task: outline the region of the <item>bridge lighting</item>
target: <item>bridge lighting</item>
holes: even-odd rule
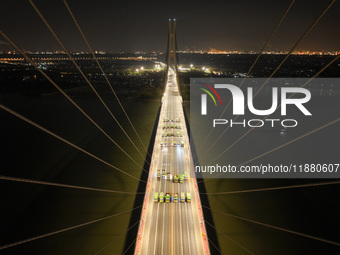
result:
[[[205,67],[202,67],[202,70],[205,70]]]
[[[144,70],[144,67],[143,66],[139,69]]]
[[[190,68],[193,68],[193,64],[190,64]]]
[[[136,71],[137,72],[140,70],[137,68]]]

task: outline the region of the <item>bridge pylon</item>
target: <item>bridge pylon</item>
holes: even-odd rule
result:
[[[167,67],[166,65],[165,79],[165,83],[164,90],[165,92],[165,87],[167,83],[168,72],[171,65],[171,58],[173,61],[173,68],[175,71],[176,78],[178,86],[178,90],[181,97],[182,96],[181,91],[179,80],[178,71],[178,55],[177,48],[176,27],[176,20],[174,19],[169,19],[168,26],[168,41],[167,46],[166,61]]]

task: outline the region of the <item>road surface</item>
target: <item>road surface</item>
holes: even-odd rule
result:
[[[173,69],[169,67],[168,80],[162,100],[162,106],[156,136],[149,177],[143,208],[136,247],[135,254],[152,255],[205,255],[210,254],[208,246],[202,212],[197,188],[197,184],[193,170],[190,148],[188,144],[188,135],[184,118],[182,103],[182,99],[178,92],[178,88],[176,75]],[[176,192],[180,198],[181,192],[191,192],[191,202],[166,203],[154,202],[154,192],[164,192],[164,196],[168,191],[173,197]],[[184,172],[188,172],[188,179],[181,183],[174,183],[173,179],[174,175],[184,174]],[[173,180],[164,179],[162,175],[163,168],[167,174],[169,171]],[[180,122],[164,122],[166,118],[173,120],[179,118]],[[170,125],[180,125],[182,128],[162,128]],[[168,132],[176,134],[174,136],[164,136]],[[157,170],[160,170],[161,178],[157,178]],[[165,142],[171,146],[162,146],[160,145]],[[184,141],[184,148],[179,144]],[[172,146],[175,141],[178,145]],[[179,131],[180,137],[176,136]]]

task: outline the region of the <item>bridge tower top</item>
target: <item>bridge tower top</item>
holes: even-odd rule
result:
[[[177,52],[177,48],[176,29],[176,20],[174,19],[169,19],[168,26],[168,36],[167,55],[167,68],[169,67],[171,63],[171,59],[173,59],[174,68],[176,71],[176,75],[177,73],[178,65]]]
[[[173,68],[174,68],[178,86],[178,89],[181,96],[181,91],[180,86],[178,72],[178,60],[177,47],[176,28],[176,20],[174,19],[169,19],[168,26],[168,41],[167,46],[166,63],[167,63],[165,75],[166,79],[165,80],[165,86],[167,83],[167,78],[169,69],[171,65],[171,58],[173,61]]]

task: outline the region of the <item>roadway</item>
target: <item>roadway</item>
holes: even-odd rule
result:
[[[182,99],[178,91],[177,81],[174,70],[169,67],[168,80],[162,100],[162,106],[156,136],[150,171],[141,220],[136,247],[135,254],[160,255],[184,255],[193,254],[197,255],[210,254],[208,248],[202,212],[198,194],[197,185],[191,162],[191,154],[188,142],[188,136],[182,106]],[[173,196],[176,192],[180,198],[181,192],[191,192],[191,203],[173,203],[175,202],[166,203],[154,202],[154,192],[168,192]],[[170,172],[172,176],[182,174],[187,170],[189,178],[182,183],[175,183],[171,180],[161,178],[157,179],[157,170],[163,171]],[[176,133],[178,132],[183,133],[183,137],[169,136],[166,137],[162,134],[166,132]],[[184,140],[184,148],[179,145],[175,146],[160,146],[161,142],[180,144]],[[169,125],[172,124],[180,124],[182,128],[173,128],[163,129],[163,125]],[[163,122],[165,118],[173,119],[180,118],[180,122]]]

